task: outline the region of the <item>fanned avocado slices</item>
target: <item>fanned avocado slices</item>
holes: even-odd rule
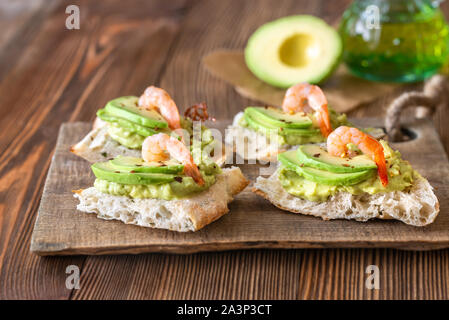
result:
[[[138,97],[134,96],[126,96],[117,98],[108,102],[104,109],[108,115],[120,118],[122,118],[142,126],[152,128],[167,128],[168,124],[164,118],[157,112],[153,110],[146,110],[138,108]]]
[[[133,170],[130,171],[126,170],[118,170],[109,162],[103,162],[99,163],[96,163],[91,166],[91,168],[95,176],[99,179],[124,184],[138,185],[151,184],[158,184],[167,183],[171,182],[175,180],[176,175],[163,173],[156,173],[136,172]]]
[[[175,160],[171,159],[165,161],[151,162],[145,162],[142,158],[119,156],[109,161],[111,166],[120,171],[121,170],[148,173],[160,173],[175,174],[179,174],[183,172],[184,166],[179,162]]]
[[[297,154],[296,154],[298,161],[306,166],[335,173],[347,173],[363,171],[377,168],[375,162],[365,155],[359,155],[352,158],[344,158],[332,156],[323,148],[317,145],[302,145],[297,150]]]
[[[293,150],[279,154],[278,159],[287,168],[294,171],[301,176],[308,180],[323,184],[338,186],[356,184],[367,179],[376,173],[376,170],[372,169],[362,170],[354,172],[348,172],[338,173],[315,168],[315,167],[306,166],[306,164],[299,160],[297,156],[297,151]]]
[[[253,118],[258,119],[259,122],[265,122],[270,124],[276,127],[289,128],[310,128],[312,125],[312,121],[307,115],[303,113],[299,113],[291,114],[283,112],[281,109],[272,107],[247,107],[244,112],[248,114]]]
[[[265,118],[260,116],[261,113],[254,112],[252,108],[246,108],[244,112],[244,116],[245,120],[249,126],[256,130],[262,131],[266,131],[275,130],[278,134],[285,135],[287,134],[309,136],[312,135],[320,134],[320,130],[309,125],[309,127],[298,128],[292,127],[281,127],[274,124],[277,120],[267,121],[265,113]],[[303,125],[307,122],[303,122],[302,125]],[[287,116],[287,114],[284,115]]]
[[[124,118],[118,117],[111,115],[104,109],[101,109],[97,111],[97,115],[101,120],[116,124],[120,127],[125,129],[131,132],[136,133],[140,135],[145,137],[153,135],[159,132],[154,129],[150,128],[149,128],[130,121]]]

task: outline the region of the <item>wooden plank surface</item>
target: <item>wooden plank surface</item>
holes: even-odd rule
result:
[[[54,298],[59,299],[114,298],[165,299],[176,298],[199,299],[213,298],[346,299],[410,299],[449,298],[449,249],[427,252],[406,252],[384,249],[254,250],[186,255],[167,255],[159,254],[90,257],[38,257],[30,252],[30,238],[59,126],[65,121],[91,121],[98,107],[110,98],[124,94],[137,94],[148,84],[160,85],[170,91],[182,108],[195,101],[207,101],[216,116],[227,118],[252,101],[242,98],[229,87],[207,73],[199,63],[203,54],[217,48],[242,49],[247,37],[263,22],[288,14],[315,14],[332,24],[341,14],[350,0],[326,1],[286,0],[280,1],[154,1],[112,1],[55,1],[55,6],[47,6],[49,0],[30,14],[13,16],[6,24],[12,36],[4,36],[0,48],[0,129],[0,241],[0,298]],[[79,4],[82,17],[80,30],[70,31],[64,28],[66,5]],[[445,150],[449,152],[449,115],[447,107],[434,116]],[[381,273],[381,290],[365,289],[365,268],[372,263],[378,265]],[[70,290],[65,287],[65,268],[73,263],[81,269],[81,290]],[[130,22],[147,23],[161,21],[166,26],[161,29],[149,26],[116,33],[118,24]],[[354,112],[354,116],[380,116],[385,104],[380,103]],[[442,10],[449,16],[449,2],[444,2]],[[144,40],[134,41],[137,32]],[[16,4],[27,0],[9,1]],[[112,33],[116,37],[103,37]]]
[[[418,228],[396,221],[370,221],[366,223],[351,221],[326,221],[313,217],[286,213],[250,191],[251,186],[238,195],[230,205],[230,212],[219,220],[197,232],[182,233],[138,227],[115,221],[106,221],[97,219],[95,214],[84,214],[75,210],[78,200],[73,197],[72,190],[91,187],[94,179],[88,162],[70,153],[70,147],[82,139],[91,129],[91,123],[71,123],[62,125],[55,152],[46,182],[31,243],[31,250],[39,255],[116,254],[155,252],[178,253],[184,254],[205,251],[217,251],[262,248],[365,248],[376,247],[415,250],[427,250],[449,248],[449,163],[432,123],[428,119],[408,124],[404,123],[405,127],[416,134],[416,139],[391,145],[397,148],[434,187],[439,200],[441,213],[432,225],[422,228]],[[260,164],[240,164],[241,171],[252,183],[260,174]],[[215,128],[225,129],[230,121],[215,121]],[[372,120],[364,122],[366,126],[378,126],[384,122]]]

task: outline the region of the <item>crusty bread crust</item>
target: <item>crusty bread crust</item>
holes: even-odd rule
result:
[[[97,124],[81,141],[71,147],[70,151],[78,156],[79,156],[92,163],[104,161],[108,159],[113,158],[120,155],[124,156],[137,157],[141,157],[141,150],[130,149],[120,144],[111,138],[108,133],[109,124],[105,122],[100,125]],[[225,163],[226,157],[226,151],[224,145],[222,147],[222,154],[214,159],[217,164],[221,166]]]
[[[127,197],[104,194],[92,187],[81,191],[76,189],[74,196],[79,199],[78,210],[91,213],[96,213],[98,218],[109,220],[113,219],[122,221],[125,223],[148,227],[167,229],[181,232],[196,231],[218,219],[229,211],[228,203],[232,201],[233,197],[245,189],[249,182],[243,175],[240,169],[236,167],[223,169],[222,174],[218,175],[216,183],[207,190],[186,199],[174,200],[169,201],[157,199],[132,199]]]
[[[341,192],[331,197],[325,202],[312,202],[292,195],[286,192],[281,185],[278,179],[278,170],[273,175],[268,178],[258,177],[252,191],[266,199],[279,208],[287,211],[320,217],[324,220],[337,219],[353,219],[359,221],[366,221],[373,218],[386,219],[396,219],[408,224],[416,226],[424,226],[433,222],[439,213],[439,203],[430,185],[427,180],[420,176],[415,177],[414,183],[409,190],[403,192],[397,191],[386,193],[355,195],[345,192]]]

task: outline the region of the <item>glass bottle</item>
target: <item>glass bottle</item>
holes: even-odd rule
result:
[[[414,82],[422,80],[436,73],[447,60],[449,55],[449,29],[445,19],[439,7],[441,1],[421,0],[355,0],[344,13],[339,30],[342,37],[344,47],[343,60],[352,72],[356,75],[369,80],[392,82]]]

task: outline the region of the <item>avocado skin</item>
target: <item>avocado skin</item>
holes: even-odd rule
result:
[[[377,167],[374,162],[370,165],[366,163],[362,165],[358,164],[358,158],[349,159],[345,162],[346,166],[330,163],[323,160],[328,156],[332,157],[324,150],[318,147],[309,145],[303,145],[297,148],[296,155],[298,161],[308,167],[336,173],[348,173],[364,171],[374,169],[378,168]],[[316,152],[320,154],[319,158],[314,156],[314,150],[312,154],[306,150],[311,147],[320,151]]]
[[[310,15],[294,15],[285,17],[263,24],[249,38],[244,51],[244,56],[245,62],[249,70],[259,79],[275,87],[286,89],[300,82],[307,82],[313,84],[320,84],[324,82],[334,73],[341,61],[343,53],[343,42],[338,32],[321,19]],[[264,68],[260,68],[260,63],[258,58],[257,60],[257,51],[253,50],[253,44],[267,31],[281,24],[294,23],[298,23],[312,23],[320,27],[330,30],[333,34],[333,36],[336,41],[336,47],[333,61],[326,70],[328,71],[318,74],[310,74],[309,77],[305,78],[300,81],[293,80],[290,78],[280,79],[274,76]]]
[[[97,111],[97,116],[102,120],[110,123],[114,123],[121,127],[126,129],[131,132],[136,133],[140,135],[145,137],[153,135],[159,132],[157,132],[157,131],[130,121],[126,119],[110,115],[105,109],[101,109]]]
[[[168,128],[168,123],[164,120],[160,120],[147,117],[141,115],[137,112],[140,112],[136,104],[139,98],[132,96],[126,96],[117,98],[108,102],[104,109],[108,114],[116,117],[123,118],[132,122],[140,125],[145,127],[154,128]]]
[[[91,166],[91,168],[95,176],[99,179],[124,184],[136,185],[153,184],[157,184],[168,183],[174,181],[176,176],[171,174],[157,173],[142,173],[126,171],[121,171],[117,170],[108,162],[104,162],[100,163],[96,163]]]
[[[281,135],[292,134],[300,135],[305,136],[315,135],[321,132],[320,130],[315,128],[311,129],[289,128],[280,128],[267,122],[262,118],[256,119],[250,114],[253,112],[246,110],[249,108],[245,108],[244,115],[245,119],[249,126],[253,128],[262,132],[266,132],[268,133],[273,130],[276,133]]]
[[[244,111],[254,119],[259,119],[259,122],[265,122],[276,127],[289,128],[301,128],[299,129],[310,128],[312,125],[312,121],[308,116],[301,117],[301,121],[294,122],[294,116],[284,113],[283,113],[281,109],[270,107],[247,107]],[[291,118],[290,122],[277,116],[277,114],[282,115],[282,117],[287,119]]]
[[[158,166],[149,166],[143,159],[131,157],[119,156],[109,161],[111,167],[119,171],[132,171],[140,173],[156,173],[177,174],[181,174],[185,165],[179,164],[172,165],[169,161],[165,162]]]
[[[356,184],[367,179],[376,173],[374,169],[348,173],[336,173],[318,169],[305,166],[305,165],[298,160],[295,149],[278,155],[278,160],[287,168],[294,171],[308,180],[323,184],[337,186],[346,186]]]

